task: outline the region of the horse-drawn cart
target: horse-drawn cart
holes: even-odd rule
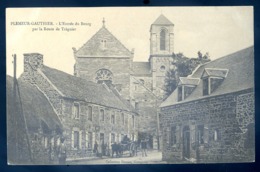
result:
[[[115,144],[117,143],[112,144],[112,152],[111,154],[113,158],[115,153],[116,155],[116,157],[122,157],[124,156],[129,157],[136,156],[137,154],[137,147],[138,149],[137,143],[133,142],[122,143],[122,142],[118,144]]]

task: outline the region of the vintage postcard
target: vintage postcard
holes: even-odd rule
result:
[[[6,58],[7,123],[8,165],[26,164],[30,165],[87,164],[159,164],[255,162],[255,115],[253,7],[246,6],[230,7],[154,7],[144,8],[140,7],[72,8],[6,8],[6,38],[7,51]]]

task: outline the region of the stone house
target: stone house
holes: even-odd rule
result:
[[[14,85],[13,78],[8,75],[6,81],[7,99],[7,144],[8,160],[8,164],[54,164],[58,162],[58,153],[57,153],[63,128],[58,118],[58,116],[53,109],[47,98],[45,97],[43,93],[33,86],[32,85],[21,80],[18,80],[15,93],[14,92]]]
[[[150,56],[148,57],[146,62],[141,62],[133,61],[134,57],[134,50],[130,51],[109,31],[105,25],[105,21],[103,19],[103,24],[101,28],[83,45],[79,49],[73,48],[75,61],[74,70],[74,75],[94,82],[103,82],[103,78],[108,78],[124,98],[128,100],[137,110],[140,115],[140,131],[151,136],[150,143],[150,147],[153,147],[153,142],[156,143],[157,139],[156,140],[158,126],[157,121],[157,109],[162,100],[164,93],[164,81],[166,73],[172,66],[173,68],[172,62],[174,58],[173,54],[174,50],[174,24],[168,19],[164,15],[160,15],[151,25],[150,30],[150,42]]]
[[[250,47],[234,53],[215,60],[200,66],[189,76],[185,78],[181,78],[177,88],[160,106],[160,124],[163,134],[163,160],[170,162],[177,163],[185,160],[199,162],[252,162],[255,158],[255,146],[254,129],[255,125],[254,76],[254,54],[253,47]]]
[[[83,157],[92,156],[94,144],[96,142],[100,145],[103,143],[108,145],[109,149],[112,142],[119,142],[126,135],[134,140],[137,136],[138,126],[138,116],[134,108],[125,100],[121,97],[117,90],[104,79],[104,83],[94,83],[78,77],[70,75],[61,71],[48,67],[43,64],[43,55],[36,53],[32,53],[30,54],[24,54],[24,71],[21,77],[24,81],[31,83],[33,85],[44,94],[52,106],[54,111],[58,114],[58,117],[63,126],[63,134],[68,149],[67,153],[68,159],[83,158]]]

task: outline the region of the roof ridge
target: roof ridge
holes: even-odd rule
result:
[[[129,49],[125,47],[123,43],[115,36],[114,35],[114,34],[105,27],[101,27],[89,40],[82,45],[79,49],[74,52],[74,54],[76,54],[82,50],[97,36],[99,32],[104,31],[111,35],[111,36],[115,41],[116,42],[119,44],[119,47],[122,47],[124,52],[125,50],[126,52],[124,53],[130,54],[127,56],[131,56],[129,55],[133,53],[129,50]]]
[[[43,67],[48,68],[52,70],[54,70],[58,72],[62,73],[69,76],[82,81],[88,83],[90,83],[94,85],[100,85],[96,83],[95,82],[84,79],[80,77],[75,76],[65,72],[51,67],[44,65],[43,66]],[[47,75],[46,77],[48,78]]]
[[[246,50],[248,50],[252,48],[254,48],[253,44],[252,46],[247,47],[240,50],[236,51],[233,52],[228,54],[221,57],[207,62],[199,65],[193,70],[192,74],[191,74],[187,76],[191,77],[196,73],[198,69],[210,63],[225,59],[226,58],[230,56],[231,55],[233,56]]]
[[[115,36],[113,36],[115,35],[111,33],[113,32],[110,32],[105,26],[104,28],[117,40],[123,47],[124,48],[131,54],[133,53],[129,50],[129,49],[124,46],[124,44],[122,44],[120,40]]]
[[[169,25],[174,25],[165,15],[161,14],[152,24],[152,25],[156,25],[169,24],[167,25],[171,24]]]

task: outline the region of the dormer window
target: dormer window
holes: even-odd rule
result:
[[[202,76],[203,86],[203,96],[209,95],[210,94],[216,90],[219,87],[226,77],[228,73],[228,69],[219,69],[205,68],[205,69]]]
[[[180,77],[180,81],[179,83],[177,92],[178,96],[178,101],[181,101],[187,98],[192,92],[199,83],[200,80],[197,78],[192,78]]]

